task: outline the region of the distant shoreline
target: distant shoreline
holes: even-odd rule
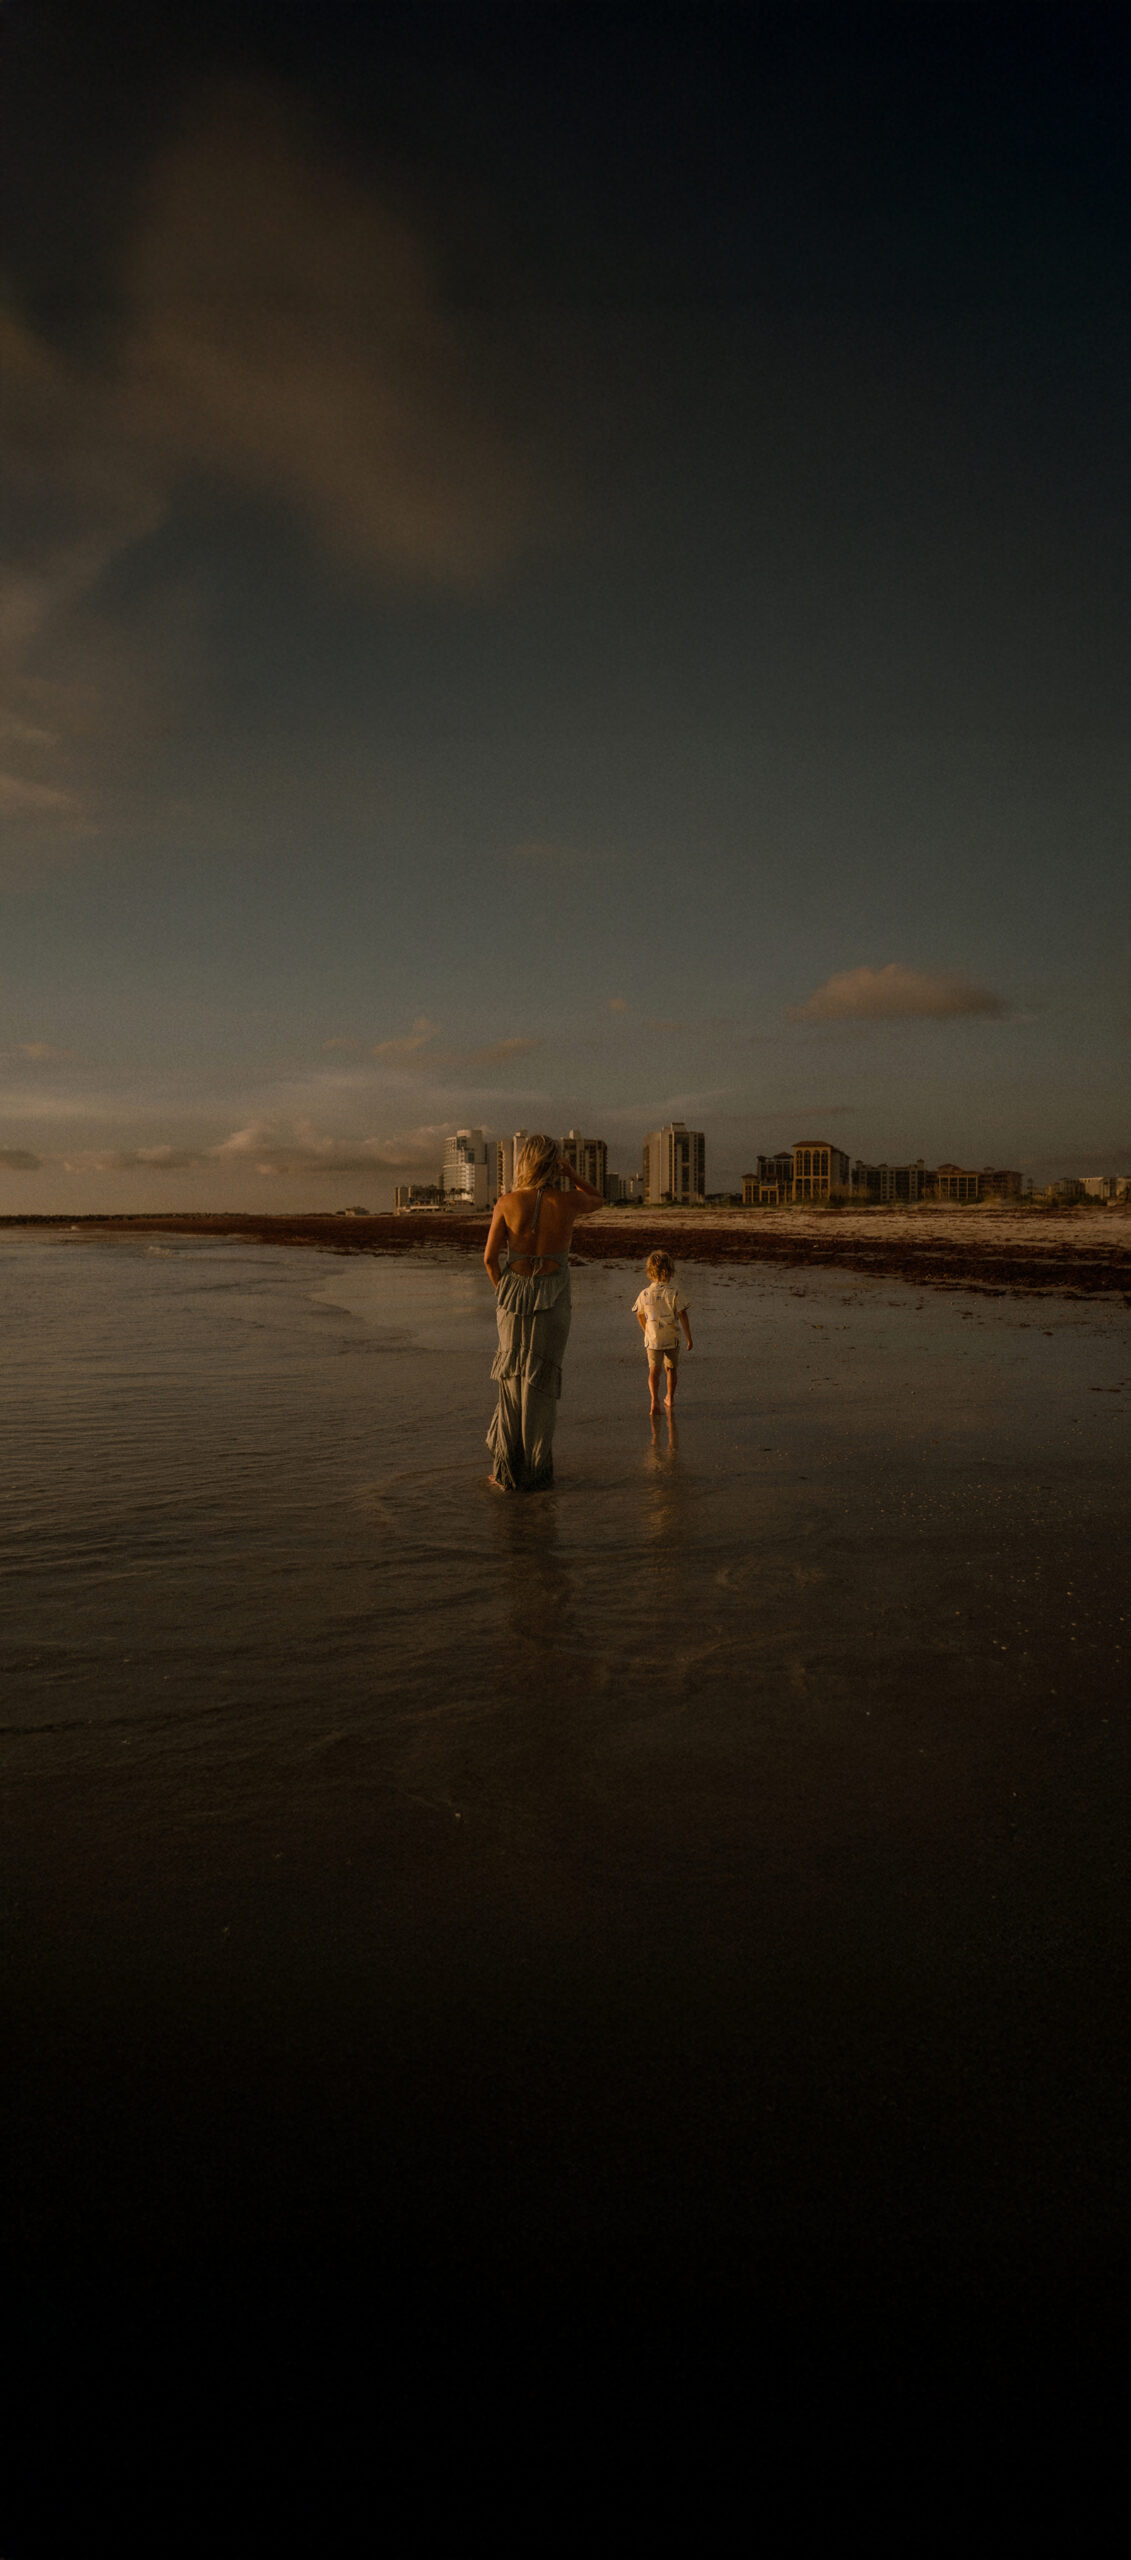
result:
[[[971,1208],[779,1209],[615,1209],[578,1224],[573,1241],[577,1260],[640,1260],[646,1247],[663,1246],[682,1262],[773,1264],[794,1268],[833,1268],[930,1287],[976,1289],[989,1294],[1052,1293],[1076,1297],[1120,1296],[1131,1306],[1131,1211],[1123,1207],[1052,1210],[988,1206]],[[345,1253],[394,1254],[433,1248],[481,1255],[487,1227],[487,1213],[274,1214],[146,1213],[109,1215],[0,1216],[0,1227],[131,1236],[162,1233],[247,1240]]]

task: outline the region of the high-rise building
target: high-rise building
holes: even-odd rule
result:
[[[488,1150],[484,1131],[480,1128],[458,1131],[445,1141],[443,1172],[444,1191],[450,1202],[474,1208],[486,1208],[488,1201]]]
[[[529,1133],[520,1129],[510,1138],[500,1138],[496,1147],[497,1182],[496,1197],[514,1188],[517,1168],[523,1146]]]
[[[649,1133],[644,1142],[644,1197],[647,1204],[697,1205],[702,1203],[705,1191],[705,1138],[702,1132],[688,1130],[683,1122],[673,1122],[661,1130]]]
[[[603,1198],[608,1196],[607,1146],[604,1140],[582,1138],[577,1131],[571,1130],[561,1142],[560,1151],[564,1159],[582,1179],[601,1191]]]

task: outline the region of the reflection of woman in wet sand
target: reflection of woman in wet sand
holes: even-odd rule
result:
[[[552,1441],[561,1386],[561,1369],[571,1318],[569,1247],[575,1220],[602,1205],[602,1195],[565,1163],[551,1137],[536,1134],[525,1141],[515,1166],[515,1189],[500,1196],[492,1218],[484,1258],[496,1291],[499,1350],[491,1373],[499,1388],[497,1409],[487,1439],[493,1462],[492,1483],[504,1490],[538,1490],[553,1483]],[[561,1175],[572,1186],[564,1192],[548,1188]]]

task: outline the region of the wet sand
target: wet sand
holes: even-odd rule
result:
[[[1122,1296],[1131,1306],[1131,1208],[1047,1211],[989,1206],[972,1208],[781,1210],[608,1211],[586,1219],[575,1229],[574,1250],[578,1260],[637,1260],[661,1246],[683,1261],[840,1269],[932,1287],[1077,1296]],[[482,1251],[488,1224],[486,1215],[432,1214],[262,1216],[217,1214],[143,1215],[118,1218],[0,1220],[5,1225],[88,1232],[246,1237],[283,1246],[314,1246],[340,1253],[418,1253],[423,1246],[458,1252]]]

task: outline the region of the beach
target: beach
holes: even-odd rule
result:
[[[578,1268],[553,1494],[508,1504],[485,1486],[491,1291],[465,1252],[274,1252],[255,1235],[93,1229],[3,1234],[11,1328],[1,1552],[10,1899],[6,2010],[14,2067],[6,2206],[13,2305],[35,2334],[108,2282],[166,2302],[180,2285],[277,2302],[300,2264],[340,2303],[362,2291],[407,2338],[420,2322],[483,2314],[698,2320],[731,2308],[796,2350],[813,2324],[1017,2343],[1100,2315],[1121,2288],[1127,2189],[1121,2137],[1127,1932],[1125,1575],[1131,1356],[1118,1298],[912,1289],[852,1271],[730,1263],[689,1273],[697,1350],[684,1363],[677,1430],[650,1431],[629,1274],[612,1256]]]
[[[761,1263],[889,1276],[917,1286],[1078,1295],[1116,1294],[1131,1302],[1131,1207],[1052,1210],[984,1204],[971,1207],[722,1209],[625,1209],[600,1211],[578,1222],[572,1248],[578,1260],[641,1260],[656,1246],[696,1264]],[[148,1214],[82,1219],[76,1232],[233,1237],[348,1253],[408,1254],[424,1248],[481,1255],[489,1224],[485,1213],[349,1213],[300,1215]],[[0,1220],[3,1226],[70,1230],[75,1222],[61,1218]]]

